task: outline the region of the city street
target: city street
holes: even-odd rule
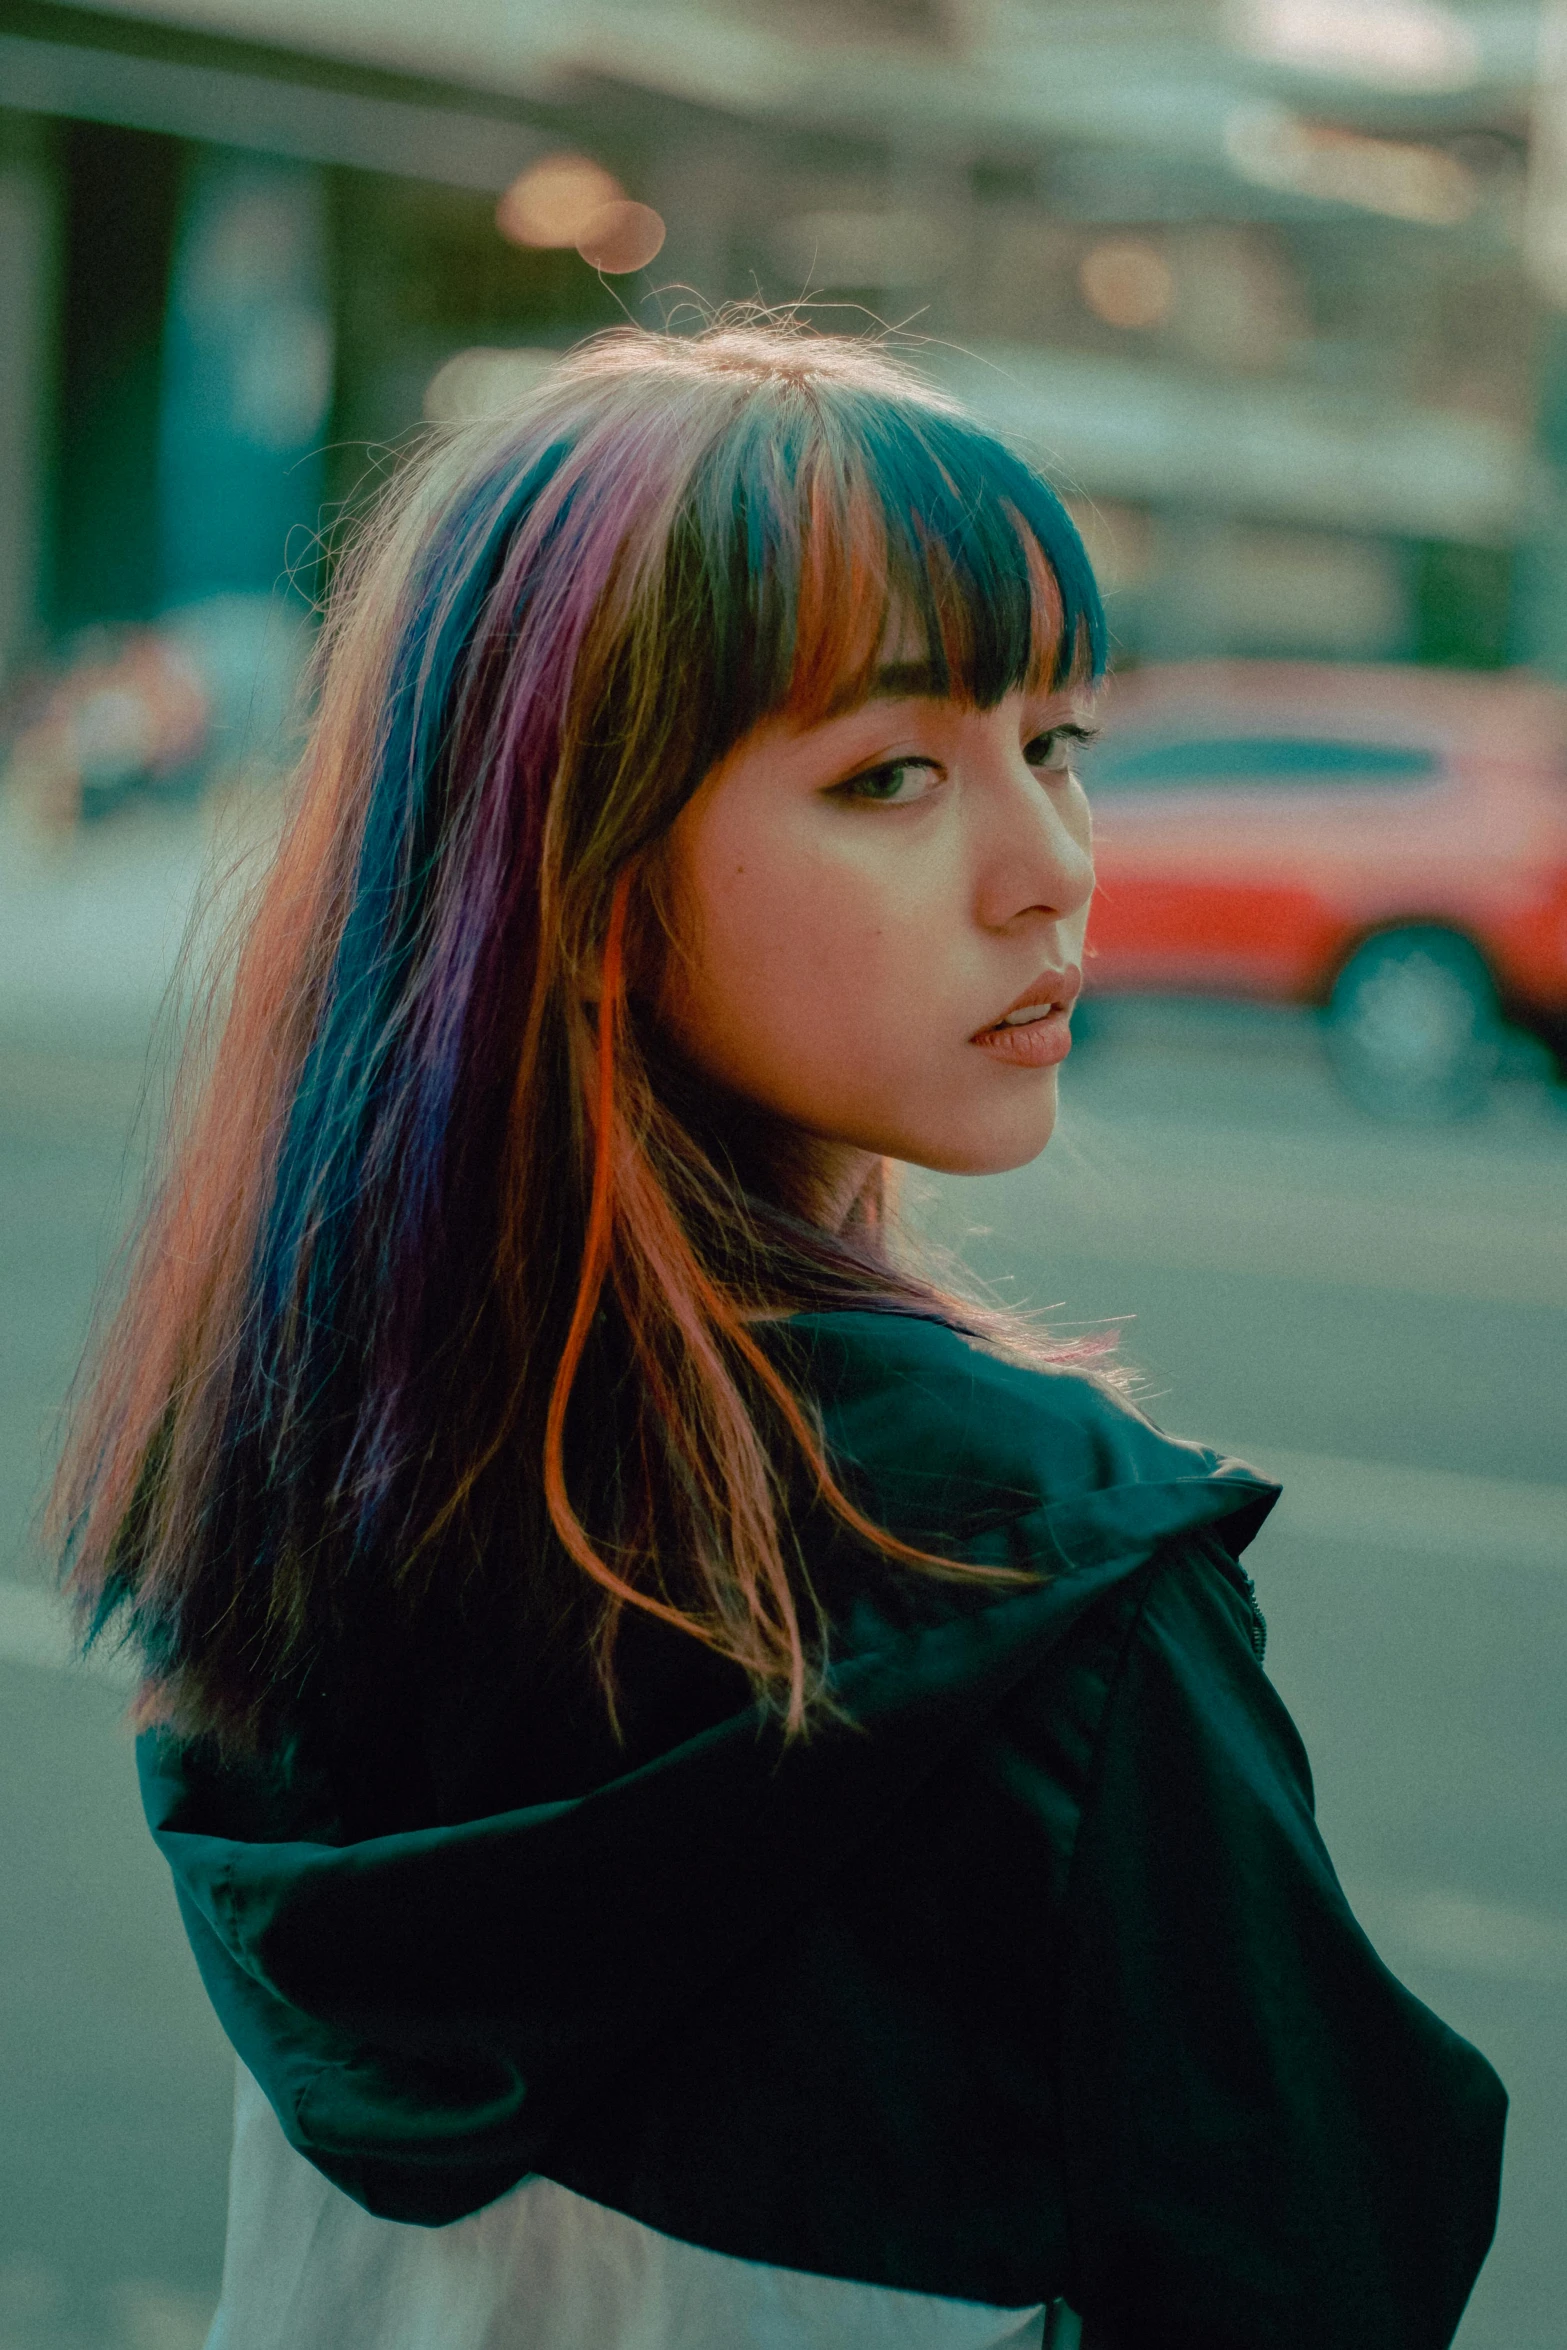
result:
[[[1435,1132],[1378,1127],[1343,1104],[1323,1071],[1306,1022],[1150,1005],[1106,1014],[1065,1081],[1062,1132],[1037,1168],[973,1184],[916,1182],[913,1210],[996,1285],[1064,1331],[1114,1320],[1152,1415],[1277,1470],[1288,1497],[1251,1557],[1271,1631],[1269,1665],[1312,1749],[1324,1831],[1367,1927],[1392,1966],[1496,2063],[1514,2098],[1501,2233],[1459,2339],[1463,2350],[1560,2350],[1567,2274],[1567,1720],[1560,1700],[1567,1611],[1567,1103],[1525,1059],[1473,1123]],[[138,1008],[94,1026],[85,995],[50,1033],[40,981],[27,1016],[0,1040],[0,1793],[8,1852],[0,1950],[0,2350],[196,2350],[217,2289],[230,2071],[137,1811],[119,1689],[62,1663],[27,1521],[98,1269],[111,1249],[136,1160],[125,1143],[142,1082]]]
[[[277,840],[292,774],[310,782],[287,916],[254,965],[255,1086],[294,1049],[272,1005],[297,944],[351,1031],[363,973],[380,990],[361,1081],[346,1060],[293,1131],[340,1138],[386,1087],[429,1157],[464,971],[513,970],[535,877],[494,862],[542,822],[541,938],[571,949],[573,905],[642,850],[656,797],[741,706],[868,728],[779,828],[747,789],[667,909],[744,946],[765,1065],[796,976],[837,969],[870,1052],[893,915],[924,973],[964,872],[992,918],[994,749],[1025,668],[1017,753],[1049,787],[1054,864],[1038,895],[1068,920],[1057,752],[1078,745],[1096,823],[1097,902],[1056,1138],[1036,1165],[979,1181],[909,1172],[900,1211],[916,1263],[1119,1370],[1148,1417],[1277,1477],[1284,1494],[1247,1558],[1269,1628],[1266,1667],[1310,1751],[1321,1829],[1356,1913],[1389,1968],[1492,2060],[1512,2098],[1499,2233],[1456,2337],[1458,2350],[1567,2350],[1567,1065],[1502,1020],[1567,1035],[1567,0],[790,0],[466,0],[28,0],[0,11],[0,1801],[0,2350],[204,2350],[221,2286],[234,2073],[138,1804],[125,1659],[74,1656],[41,1516],[96,1298],[109,1296],[167,1113],[180,1040],[222,1009],[224,957]],[[397,1369],[332,1284],[335,1190],[299,1184],[306,1311],[280,1273],[262,1383],[335,1444],[333,1348]],[[466,1280],[440,1269],[472,1218],[436,1181],[425,1225],[364,1213],[393,1306],[465,1315]],[[1276,2222],[1249,2196],[1256,2278],[1298,2281],[1303,2199]],[[1216,2129],[1199,2084],[1178,2155],[1200,2180]],[[932,2274],[891,2227],[871,2273],[894,2286]],[[1240,2350],[1283,2326],[1224,2277]],[[749,863],[753,928],[705,918]],[[659,2331],[655,2294],[628,2283],[624,2335]],[[384,2350],[368,2289],[339,2350]],[[1377,2334],[1333,2316],[1301,2285],[1302,2332]],[[1061,1040],[1044,1025],[1001,1040],[1003,1061]],[[410,1458],[440,1461],[445,1433],[411,1421]],[[549,1088],[519,1108],[555,1151]],[[652,1477],[646,1525],[687,1522]],[[734,2243],[760,2240],[737,2173]],[[714,1027],[747,1027],[725,976]],[[1170,2077],[1191,2052],[1167,2017]]]

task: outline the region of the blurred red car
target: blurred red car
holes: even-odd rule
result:
[[[1497,1062],[1507,1022],[1535,1031],[1560,1059],[1567,1044],[1567,695],[1522,675],[1474,676],[1428,669],[1213,662],[1147,668],[1114,681],[1104,697],[1104,737],[1083,756],[1082,775],[1094,804],[1099,882],[1089,933],[1088,987],[1093,992],[1199,992],[1322,1007],[1330,1050],[1346,1084],[1368,1106],[1388,1115],[1450,1115],[1478,1101]]]

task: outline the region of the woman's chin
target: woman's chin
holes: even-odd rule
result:
[[[1036,1073],[1024,1116],[1020,1105],[1005,1119],[978,1119],[959,1133],[923,1139],[914,1147],[905,1147],[889,1154],[934,1172],[972,1176],[1002,1174],[1033,1162],[1048,1145],[1056,1125],[1058,1108],[1057,1072],[1054,1068]]]

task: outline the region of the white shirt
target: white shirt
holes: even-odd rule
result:
[[[434,2229],[380,2219],[367,2213],[290,2147],[262,2091],[244,2067],[239,2067],[222,2297],[206,2350],[1076,2350],[1079,2324],[1063,2304],[1010,2309],[843,2280],[740,2259],[684,2243],[535,2175],[467,2219]]]

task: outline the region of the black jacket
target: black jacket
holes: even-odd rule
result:
[[[1007,2306],[1066,2297],[1110,2350],[1430,2350],[1449,2343],[1494,2229],[1505,2098],[1488,2064],[1393,1980],[1351,1916],[1315,1828],[1306,1755],[1260,1664],[1260,1616],[1236,1558],[1276,1496],[1256,1472],[1165,1436],[1080,1374],[1018,1369],[923,1318],[833,1313],[791,1323],[785,1343],[860,1500],[893,1530],[965,1557],[1030,1565],[1044,1580],[1022,1593],[930,1580],[814,1534],[812,1563],[835,1624],[837,1721],[786,1749],[729,1670],[655,1625],[641,1639],[629,1748],[611,1745],[584,1686],[546,1679],[490,1708],[449,1687],[403,1697],[336,1771],[301,1752],[246,1773],[160,1734],[141,1742],[144,1795],[215,2008],[300,2151],[374,2213],[436,2225],[482,2206],[534,2171],[684,2240],[757,2261]]]

